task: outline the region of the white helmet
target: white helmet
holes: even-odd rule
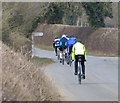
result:
[[[66,35],[62,35],[62,37],[66,37]]]

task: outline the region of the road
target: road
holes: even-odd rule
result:
[[[36,48],[34,48],[34,55],[40,57],[45,57],[53,59],[56,63],[54,63],[48,66],[44,67],[45,72],[48,76],[56,85],[59,89],[60,92],[64,98],[65,101],[118,101],[118,58],[116,57],[101,57],[87,56],[87,62],[85,63],[86,69],[86,79],[84,80],[82,80],[82,85],[79,85],[77,80],[77,76],[74,75],[74,71],[73,64],[70,68],[70,66],[66,64],[64,65],[60,64],[56,57],[54,52],[52,51],[41,50]]]

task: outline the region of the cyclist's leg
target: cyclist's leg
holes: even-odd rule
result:
[[[69,47],[69,56],[71,54],[73,45],[72,45],[70,46]]]
[[[59,52],[59,46],[57,46],[57,56]]]
[[[60,57],[62,60],[62,57],[63,51],[60,51]]]
[[[85,68],[84,59],[81,63],[82,69],[83,78],[85,79]]]
[[[68,56],[69,54],[69,47],[68,45],[67,50]]]
[[[67,53],[68,53],[67,47],[64,47],[65,59],[67,57]]]
[[[53,43],[53,48],[55,48],[55,43]]]
[[[71,60],[70,53],[70,46],[68,46],[67,49],[67,64],[70,64]]]
[[[63,51],[62,47],[59,47],[60,53],[60,63],[62,59],[62,55]]]
[[[62,59],[62,53],[64,52],[60,51],[60,59]]]
[[[84,61],[81,62],[82,68],[82,73],[85,74],[85,68]]]
[[[53,43],[53,47],[56,54],[56,50],[55,43]]]
[[[70,63],[72,61],[71,57],[72,49],[73,45],[72,44],[69,48],[69,57]]]
[[[57,57],[57,46],[55,46],[55,51]]]
[[[69,64],[69,53],[68,55],[69,51],[69,47],[66,47],[65,52],[65,56],[67,64]]]

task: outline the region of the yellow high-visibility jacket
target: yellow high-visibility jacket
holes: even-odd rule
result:
[[[72,59],[73,61],[75,59],[75,55],[84,55],[85,57],[85,61],[86,59],[86,49],[84,45],[82,43],[78,42],[74,44],[72,48]]]

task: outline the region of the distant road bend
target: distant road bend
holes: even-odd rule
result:
[[[53,59],[56,63],[50,65],[44,68],[47,74],[56,85],[59,88],[60,92],[66,101],[118,101],[118,58],[116,57],[101,57],[87,56],[86,70],[86,79],[84,80],[82,80],[82,85],[79,85],[77,80],[77,76],[74,75],[73,67],[73,63],[71,68],[68,64],[63,65],[61,64],[60,64],[56,57],[54,52],[52,51],[41,50],[36,48],[34,48],[34,55],[40,57],[44,57]]]

